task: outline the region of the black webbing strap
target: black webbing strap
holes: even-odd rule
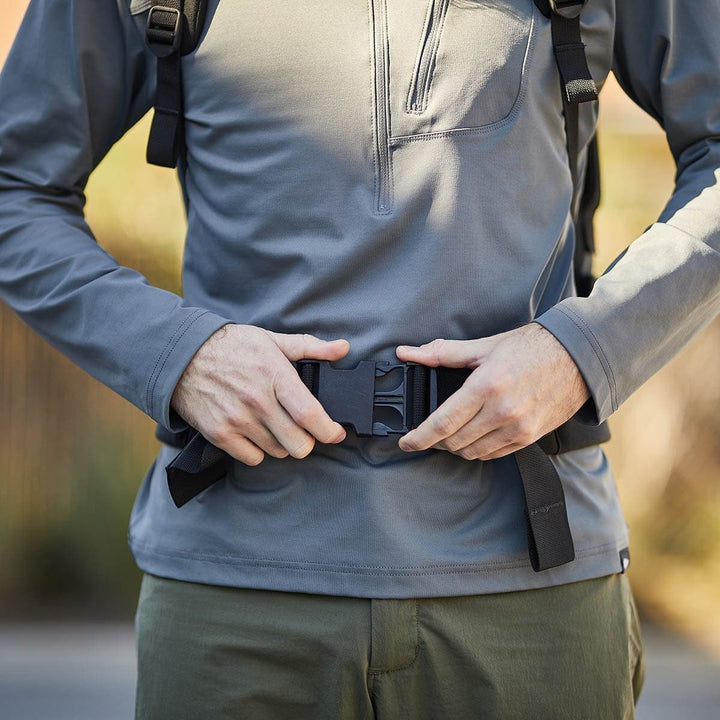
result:
[[[588,297],[592,290],[595,280],[592,270],[592,262],[595,250],[593,219],[600,202],[601,189],[600,184],[599,153],[596,133],[588,146],[585,172],[582,193],[579,199],[579,205],[577,217],[575,224],[576,234],[576,246],[574,256],[574,272],[577,292],[579,296]]]
[[[573,192],[572,206],[574,215],[576,214],[578,193],[580,189],[578,179],[579,127],[579,104],[598,99],[598,94],[596,86],[590,74],[585,53],[585,47],[581,40],[580,17],[568,18],[553,12],[551,18],[551,28],[554,51],[561,81],[562,97],[566,129],[569,166],[572,178]]]
[[[577,199],[580,188],[578,178],[579,128],[579,104],[598,99],[597,88],[589,70],[584,45],[582,41],[579,11],[584,3],[578,1],[575,5],[579,13],[572,18],[555,9],[550,14],[553,47],[561,82],[561,93],[566,126],[568,157],[573,186],[572,208],[574,217],[577,210]]]
[[[607,426],[596,427],[583,425],[577,421],[572,420],[531,445],[514,453],[523,489],[527,530],[528,552],[533,570],[537,572],[573,561],[575,557],[573,542],[568,520],[564,493],[559,475],[548,456],[548,450],[553,454],[596,444],[609,438]],[[469,373],[466,369],[437,368],[437,406],[441,404],[462,386]]]
[[[210,443],[198,431],[193,431],[191,438],[184,446],[181,451],[166,467],[168,485],[172,499],[177,507],[182,506],[227,474],[228,470],[228,463],[231,459],[227,453]]]
[[[514,453],[515,459],[522,482],[525,499],[525,510],[527,526],[528,552],[533,570],[537,572],[561,565],[573,561],[575,557],[573,541],[569,526],[562,483],[548,455],[535,443]]]
[[[181,61],[180,55],[176,53],[166,58],[158,58],[157,67],[157,88],[154,112],[147,148],[147,161],[152,164],[170,168],[175,167],[180,153],[183,134],[182,129],[182,124]]]
[[[420,365],[409,366],[408,373],[411,384],[411,398],[408,416],[408,427],[411,429],[418,427],[427,417],[429,413],[429,397],[431,393],[430,382],[431,373],[428,367]]]
[[[183,0],[160,0],[152,5],[148,15],[146,32],[148,45],[157,57],[157,81],[153,117],[147,149],[147,162],[165,167],[175,167],[180,153],[183,136],[183,109],[181,52],[185,23],[183,15]]]
[[[599,175],[597,141],[595,135],[588,147],[586,171],[582,182],[578,176],[579,134],[579,104],[598,99],[598,91],[589,70],[585,49],[581,35],[580,14],[584,5],[584,0],[535,0],[535,4],[543,14],[551,20],[551,31],[553,46],[561,84],[561,94],[565,121],[568,162],[572,180],[573,191],[571,203],[572,215],[575,220],[576,242],[574,257],[574,273],[578,294],[585,296],[589,295],[594,281],[592,274],[592,260],[594,249],[592,219],[599,203],[600,180]]]

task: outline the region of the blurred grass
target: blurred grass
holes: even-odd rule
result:
[[[132,616],[140,577],[124,542],[133,495],[159,447],[149,418],[88,376],[35,336],[0,302],[0,402],[6,410],[0,421],[0,615],[57,612],[58,604],[106,615]],[[631,532],[632,563],[630,577],[642,609],[655,619],[671,625],[720,655],[720,395],[720,323],[716,320],[700,337],[634,395],[612,419],[614,439],[608,447]],[[179,293],[184,220],[178,185],[173,172],[145,165],[143,153],[149,124],[147,118],[125,136],[89,180],[86,214],[98,240],[121,263],[138,269],[154,284]],[[659,128],[628,104],[611,81],[603,92],[601,122],[603,201],[597,220],[599,251],[595,267],[600,271],[655,219],[672,190],[674,167]]]

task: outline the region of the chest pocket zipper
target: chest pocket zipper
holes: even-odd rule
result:
[[[442,31],[448,11],[450,0],[431,0],[426,17],[419,51],[409,89],[406,104],[406,112],[411,113],[422,113],[426,109],[436,63]]]

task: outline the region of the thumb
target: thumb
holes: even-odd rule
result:
[[[284,334],[267,331],[271,338],[290,361],[295,361],[303,359],[312,359],[333,361],[343,358],[349,351],[349,344],[347,340],[341,339],[326,341],[308,334]]]
[[[469,340],[468,341],[437,339],[429,343],[419,346],[397,346],[396,351],[397,357],[403,362],[413,362],[432,367],[440,366],[457,368],[466,367],[476,367],[480,362],[483,356],[483,345],[482,340]]]

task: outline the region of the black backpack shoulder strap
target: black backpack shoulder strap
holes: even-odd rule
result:
[[[589,144],[585,177],[578,178],[579,131],[579,104],[598,99],[597,88],[589,70],[584,45],[581,38],[580,15],[586,0],[535,0],[535,4],[543,15],[550,18],[553,47],[561,82],[562,98],[566,129],[568,157],[573,186],[572,213],[575,221],[576,237],[574,264],[576,284],[579,294],[588,295],[593,283],[591,268],[594,245],[592,218],[600,200],[599,168],[596,137]]]
[[[150,50],[157,56],[157,81],[153,119],[147,149],[147,159],[149,163],[167,167],[176,167],[183,140],[182,56],[189,54],[197,47],[204,25],[206,10],[206,0],[153,0],[148,13],[146,28],[146,41]]]

